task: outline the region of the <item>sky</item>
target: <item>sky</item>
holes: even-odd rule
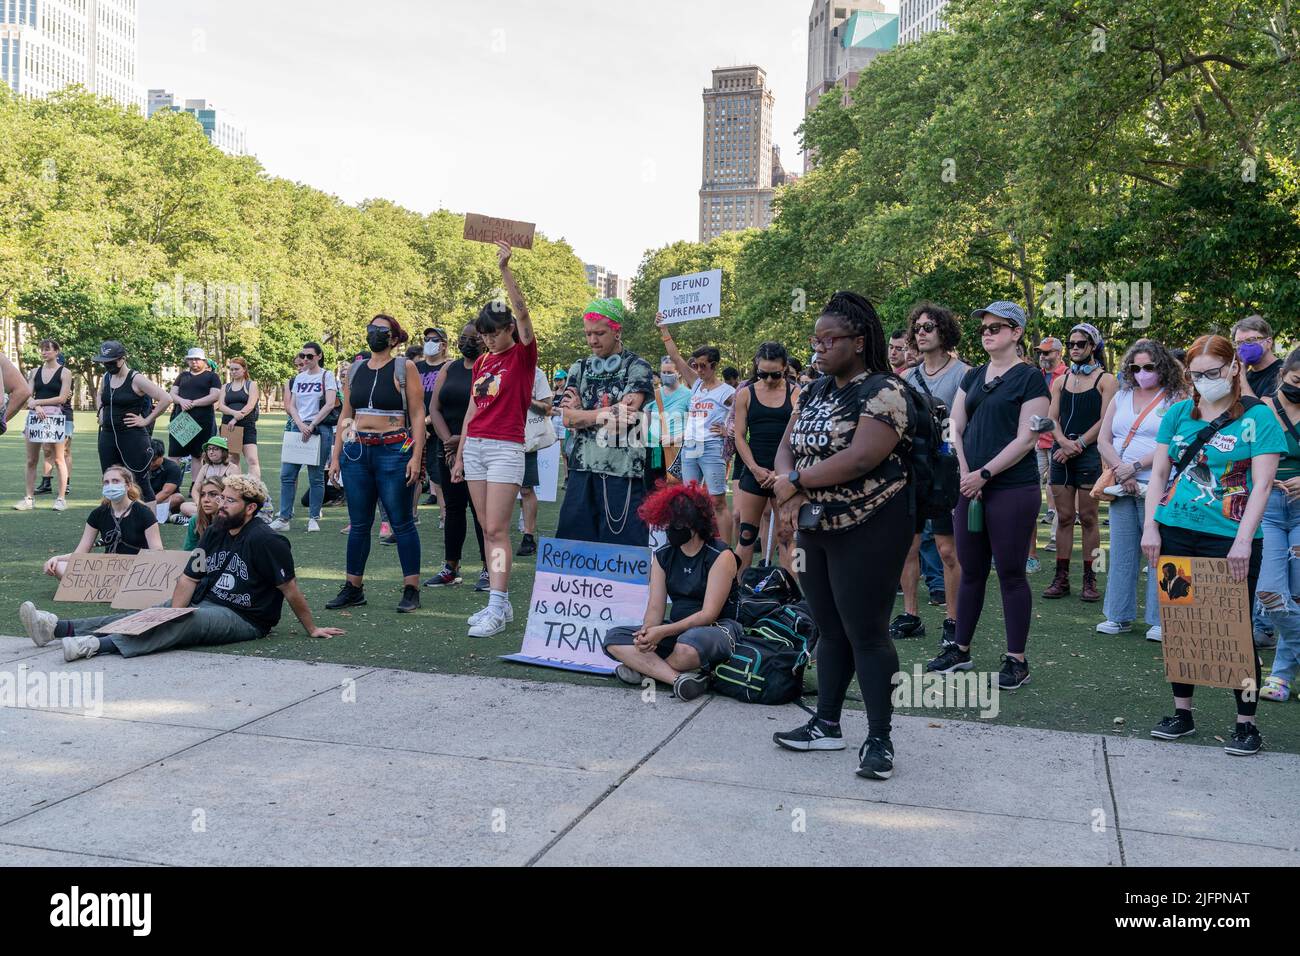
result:
[[[681,239],[698,240],[698,195],[702,171],[702,90],[711,84],[712,68],[754,63],[764,68],[775,96],[774,137],[788,170],[802,171],[797,141],[807,70],[807,0],[652,0],[349,0],[139,0],[139,81],[142,89],[165,88],[182,100],[202,98],[231,112],[247,126],[249,147],[270,174],[309,184],[351,202],[384,197],[423,214],[440,208],[535,222],[550,239],[567,238],[580,258],[631,278],[645,251]],[[885,0],[886,9],[897,13],[898,0]]]

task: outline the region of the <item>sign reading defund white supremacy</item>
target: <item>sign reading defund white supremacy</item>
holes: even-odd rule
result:
[[[599,674],[611,674],[617,664],[603,650],[603,637],[609,629],[621,626],[641,626],[648,600],[651,553],[646,549],[544,538],[539,541],[535,580],[523,644],[519,653],[502,659],[560,669]]]
[[[665,322],[670,324],[700,319],[715,319],[721,317],[722,270],[714,270],[700,273],[663,279],[660,285],[659,311],[665,316]]]

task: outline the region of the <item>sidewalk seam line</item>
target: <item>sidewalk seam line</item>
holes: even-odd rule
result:
[[[151,866],[172,867],[172,864],[123,856],[114,856],[109,854],[72,850],[0,840],[0,847],[11,847],[80,856],[86,856],[98,859],[119,862],[139,863]]]
[[[1114,825],[1121,867],[1127,867],[1126,855],[1113,777],[1109,761],[1110,758],[1107,737],[1101,737],[1103,764],[1105,769],[1107,784],[1112,806]]]
[[[657,745],[603,792],[576,817],[572,820],[543,847],[524,864],[524,868],[532,868],[579,824],[677,736],[714,699],[712,695],[707,695],[702,703],[697,707]]]

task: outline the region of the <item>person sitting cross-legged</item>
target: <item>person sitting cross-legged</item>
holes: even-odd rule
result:
[[[672,686],[676,696],[686,701],[698,698],[707,690],[710,668],[729,659],[743,630],[736,619],[738,600],[738,558],[719,537],[714,505],[707,488],[695,483],[662,487],[644,502],[638,512],[649,527],[665,530],[669,544],[655,551],[651,565],[650,595],[642,627],[614,627],[604,637],[605,652],[620,663],[614,675],[625,683],[640,686],[646,676]],[[671,598],[671,610],[665,624],[665,607]]]
[[[132,657],[178,648],[229,644],[263,638],[278,624],[285,598],[311,638],[327,638],[345,634],[341,629],[317,627],[296,580],[290,543],[255,517],[270,495],[262,481],[246,476],[225,477],[218,515],[200,541],[205,566],[197,570],[193,562],[178,579],[169,607],[195,607],[193,613],[158,626],[139,636],[95,632],[128,616],[131,612],[90,619],[62,620],[26,601],[20,608],[20,617],[28,636],[39,648],[61,638],[65,660],[70,662],[106,652]]]

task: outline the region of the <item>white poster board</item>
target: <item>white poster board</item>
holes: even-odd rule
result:
[[[47,414],[43,419],[34,413],[29,413],[27,421],[26,431],[28,441],[41,444],[54,444],[66,440],[66,418],[62,413],[56,414]]]
[[[552,502],[557,502],[561,453],[561,443],[557,442],[538,452],[538,470],[539,484],[536,490],[539,501]]]
[[[662,279],[660,286],[659,311],[664,315],[666,325],[701,319],[716,319],[721,317],[722,270],[705,272]]]
[[[301,432],[284,432],[281,459],[282,463],[313,466],[320,466],[321,435],[313,434],[307,442],[302,441]]]

